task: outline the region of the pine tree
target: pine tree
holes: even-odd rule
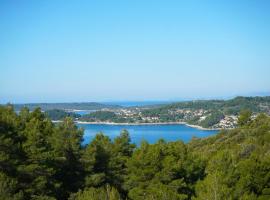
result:
[[[71,118],[65,118],[63,122],[58,124],[53,134],[50,139],[53,147],[54,157],[54,168],[56,169],[55,178],[60,185],[56,192],[59,199],[65,199],[72,193],[78,191],[78,189],[82,187],[83,183],[83,167],[81,161],[82,145],[81,147],[82,140],[83,130],[77,128],[77,127]]]
[[[39,198],[47,196],[53,196],[54,187],[54,183],[53,176],[55,172],[52,164],[53,160],[52,147],[49,142],[49,138],[53,132],[53,126],[51,122],[44,116],[40,109],[36,109],[31,113],[28,121],[26,121],[23,131],[24,140],[22,144],[23,151],[27,154],[23,165],[19,166],[20,180],[23,184],[24,190],[26,194],[29,198]]]

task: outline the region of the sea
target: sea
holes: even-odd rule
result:
[[[116,137],[119,136],[122,130],[126,130],[130,133],[131,142],[139,146],[142,140],[144,140],[151,144],[155,143],[159,140],[162,139],[168,142],[173,141],[181,140],[186,143],[190,141],[193,137],[197,137],[201,138],[210,136],[215,134],[219,131],[215,130],[203,130],[195,128],[182,124],[166,124],[136,125],[121,125],[99,124],[76,124],[84,129],[84,139],[83,144],[87,144],[92,141],[96,134],[101,132],[112,140]],[[120,101],[116,102],[101,102],[103,103],[113,105],[119,105],[125,107],[141,106],[158,105],[172,103],[168,101]],[[77,111],[76,113],[83,115],[94,111]]]
[[[175,141],[181,140],[186,143],[190,141],[193,137],[197,137],[201,138],[210,136],[215,134],[219,131],[215,130],[203,130],[195,128],[182,124],[166,124],[159,125],[161,124],[152,125],[154,124],[148,125],[119,125],[97,124],[76,124],[84,129],[84,139],[83,144],[87,144],[92,141],[96,134],[101,132],[112,140],[118,136],[119,136],[122,130],[126,130],[130,133],[131,142],[139,146],[142,141],[146,141],[151,144],[155,143],[161,139],[165,140],[166,142]]]

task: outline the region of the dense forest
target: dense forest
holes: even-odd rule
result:
[[[115,112],[109,111],[95,111],[97,112],[88,113],[90,114],[83,115],[78,118],[80,121],[95,122],[106,122],[123,123],[131,123],[140,122],[138,116],[126,117],[124,117],[120,115],[115,114]]]
[[[67,112],[63,110],[59,109],[51,109],[53,110],[49,110],[45,111],[45,115],[52,120],[62,120],[67,117],[69,117],[73,119],[75,119],[80,117],[82,116],[73,112]]]
[[[244,97],[240,96],[232,99],[226,100],[201,100],[187,101],[174,103],[165,105],[157,106],[152,106],[154,110],[155,109],[167,110],[172,109],[192,109],[194,110],[201,109],[219,111],[224,113],[225,114],[237,114],[242,110],[248,109],[249,110],[253,112],[264,112],[269,111],[270,103],[270,96],[262,97]]]
[[[155,144],[149,144],[144,140],[138,148],[131,143],[128,132],[123,130],[119,136],[112,141],[100,132],[87,146],[82,146],[83,130],[77,128],[71,117],[64,118],[63,122],[55,124],[38,108],[31,112],[26,108],[22,108],[21,112],[17,114],[11,105],[0,106],[0,200],[27,200],[31,199],[42,200],[130,200],[236,200],[240,199],[251,200],[270,200],[270,117],[264,114],[259,114],[255,119],[251,118],[251,111],[242,111],[238,119],[238,127],[231,130],[222,130],[217,135],[202,139],[194,138],[186,144],[181,141],[169,142],[161,140]]]

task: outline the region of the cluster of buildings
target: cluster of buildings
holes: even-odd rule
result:
[[[219,121],[220,122],[216,124],[212,127],[215,128],[220,128],[227,129],[236,127],[237,123],[237,121],[238,117],[234,115],[228,115],[230,116],[225,116],[224,118]]]
[[[202,122],[212,113],[208,110],[200,109],[169,109],[167,113],[170,117],[171,116],[170,120],[167,121],[170,122],[188,122],[192,119],[194,123],[199,125],[201,121]],[[131,118],[135,120],[136,122],[141,123],[155,123],[164,122],[164,120],[162,121],[160,117],[160,115],[154,116],[148,116],[143,114],[143,109],[141,108],[122,108],[120,109],[106,109],[106,111],[110,111],[121,117],[126,119]],[[226,128],[226,129],[235,127],[237,123],[237,116],[233,115],[227,115],[211,128]]]

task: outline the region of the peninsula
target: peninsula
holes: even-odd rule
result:
[[[163,124],[185,124],[196,128],[205,129],[228,129],[235,128],[237,124],[237,117],[241,111],[249,111],[252,113],[252,117],[255,118],[258,113],[264,113],[268,115],[270,114],[270,96],[265,97],[238,97],[228,100],[202,100],[178,102],[159,105],[124,107],[117,105],[111,105],[96,103],[90,103],[50,104],[42,104],[14,105],[15,109],[21,108],[25,106],[30,107],[31,110],[39,106],[53,121],[62,120],[66,117],[70,117],[79,123],[105,124],[118,125],[126,124],[130,125]],[[88,111],[88,114],[81,115],[77,113],[77,110],[83,111],[84,110]]]

